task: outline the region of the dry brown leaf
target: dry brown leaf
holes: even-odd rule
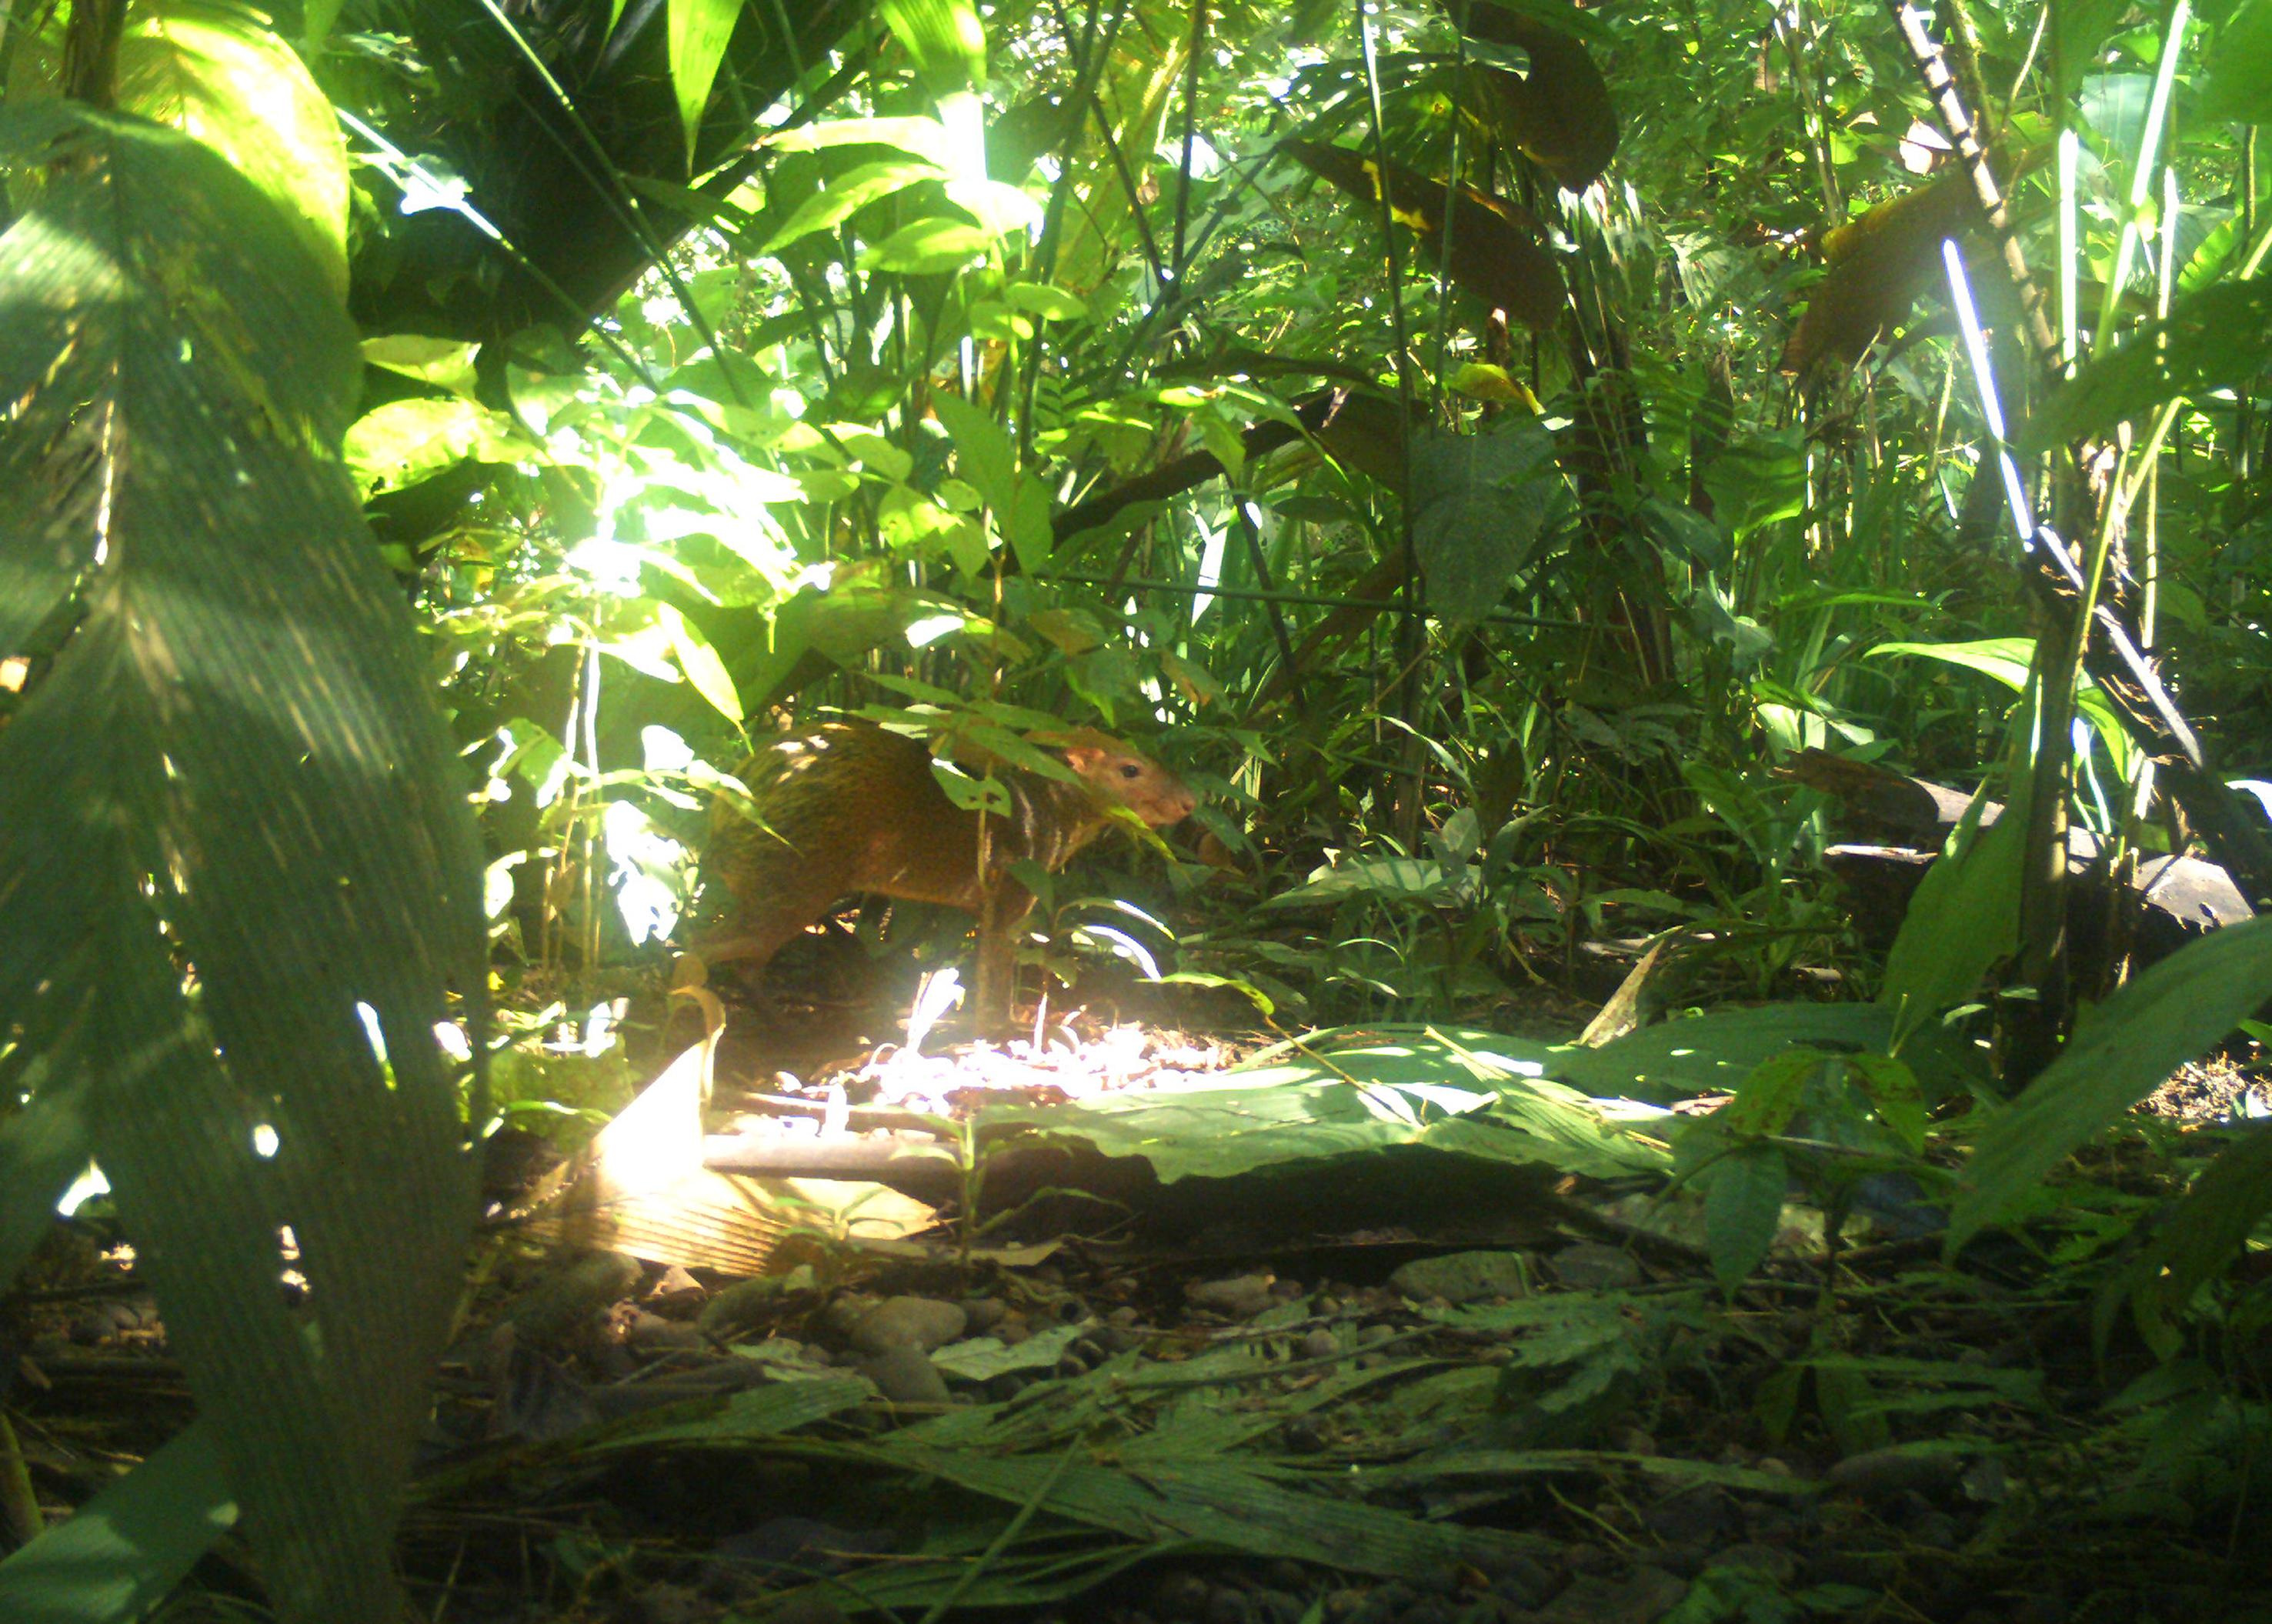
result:
[[[1530,59],[1527,76],[1492,67],[1480,71],[1491,95],[1491,107],[1506,138],[1550,173],[1560,186],[1573,192],[1582,191],[1602,175],[1619,143],[1618,118],[1604,79],[1582,41],[1545,24],[1485,4],[1469,6],[1465,30],[1476,39],[1523,49]]]
[[[1551,255],[1539,243],[1536,224],[1515,204],[1463,183],[1458,187],[1453,210],[1448,271],[1453,281],[1534,331],[1550,328],[1560,318],[1566,298],[1562,275]],[[1379,200],[1375,161],[1353,149],[1297,139],[1282,143],[1284,151],[1321,177],[1369,205]],[[1431,239],[1441,235],[1446,217],[1446,182],[1392,163],[1387,169],[1388,202],[1396,218]]]

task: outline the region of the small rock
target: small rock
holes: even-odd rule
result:
[[[1305,1335],[1297,1345],[1297,1357],[1305,1359],[1320,1359],[1333,1357],[1341,1351],[1339,1340],[1329,1329],[1319,1328]]]
[[[1401,1266],[1388,1278],[1390,1288],[1417,1302],[1436,1298],[1455,1306],[1497,1298],[1518,1298],[1528,1294],[1530,1286],[1529,1261],[1526,1254],[1510,1251],[1472,1251],[1415,1260]]]
[[[901,1343],[863,1362],[858,1368],[886,1399],[895,1403],[946,1403],[951,1396],[944,1379],[923,1349],[912,1343]]]
[[[1943,1488],[1958,1480],[1963,1470],[1963,1457],[1945,1450],[1917,1450],[1896,1447],[1850,1456],[1834,1464],[1824,1475],[1824,1486],[1834,1492],[1855,1494],[1865,1499],[1888,1497],[1911,1492],[1924,1493]]]
[[[968,1313],[959,1305],[912,1296],[893,1296],[858,1317],[850,1328],[848,1340],[856,1350],[875,1355],[900,1346],[911,1345],[926,1353],[961,1336],[968,1322]]]
[[[975,1297],[963,1299],[960,1305],[966,1316],[966,1335],[984,1335],[1001,1322],[1007,1312],[1007,1306],[997,1298]]]
[[[1596,1243],[1577,1243],[1552,1255],[1549,1261],[1556,1277],[1562,1285],[1573,1290],[1607,1291],[1627,1289],[1642,1283],[1642,1270],[1632,1256],[1622,1249]]]
[[[1787,1588],[1797,1576],[1799,1563],[1792,1552],[1779,1547],[1754,1543],[1729,1545],[1714,1555],[1710,1566],[1751,1572],[1764,1576],[1777,1588]]]
[[[1689,1587],[1685,1582],[1655,1567],[1635,1567],[1620,1581],[1588,1575],[1578,1578],[1536,1615],[1541,1624],[1654,1624],[1685,1598]]]
[[[807,1595],[793,1598],[761,1616],[760,1624],[845,1624],[845,1616],[838,1606],[825,1597]]]
[[[692,1322],[669,1320],[641,1309],[633,1313],[624,1333],[627,1345],[641,1353],[653,1354],[697,1349],[706,1344],[699,1328]]]
[[[1251,1274],[1220,1280],[1187,1283],[1185,1295],[1193,1306],[1236,1320],[1250,1319],[1276,1304],[1271,1290],[1274,1276],[1267,1274]]]

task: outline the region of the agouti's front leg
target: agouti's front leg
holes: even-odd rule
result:
[[[991,1038],[1007,1037],[1013,1032],[1012,1015],[1015,987],[1016,953],[1023,922],[1035,902],[1033,894],[1024,886],[1005,875],[983,893],[978,908],[979,940],[975,984],[969,1013],[977,1035]]]

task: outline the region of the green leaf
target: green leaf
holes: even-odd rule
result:
[[[923,116],[883,116],[821,122],[769,133],[765,143],[780,151],[811,151],[851,145],[876,145],[891,146],[945,171],[952,171],[954,148],[949,131],[940,120]]]
[[[827,189],[807,198],[758,251],[777,255],[782,249],[814,233],[833,229],[858,210],[923,180],[939,178],[943,173],[936,165],[923,160],[884,161],[857,167],[829,183]]]
[[[474,357],[479,345],[471,341],[401,333],[366,339],[362,345],[362,356],[366,363],[445,388],[457,394],[470,395],[476,383]]]
[[[719,69],[742,9],[743,0],[669,0],[669,59],[691,169],[700,126]]]
[[[15,1624],[99,1624],[141,1618],[165,1598],[235,1521],[237,1509],[231,1498],[212,1422],[199,1418],[122,1479],[111,1484],[75,1513],[0,1562],[0,1616]]]
[[[1988,676],[2019,694],[2025,692],[2034,655],[2034,639],[2024,637],[2005,637],[1953,643],[1896,641],[1876,645],[1868,651],[1868,657],[1910,656],[1935,659]],[[2098,735],[2119,776],[2126,781],[2134,775],[2137,747],[2104,692],[2094,679],[2084,678],[2076,692],[2076,708]]]
[[[1549,1073],[1594,1094],[1663,1102],[1738,1087],[1760,1062],[1796,1044],[1887,1052],[1893,1036],[1892,1011],[1882,1005],[1791,1003],[1745,1008],[1732,1007],[1651,1025],[1597,1048],[1558,1049]],[[1933,1027],[1911,1037],[1903,1052],[1910,1064],[1939,1094],[1963,1086],[1980,1074],[1977,1052]]]
[[[691,685],[726,719],[739,724],[745,715],[737,691],[721,660],[706,637],[669,604],[658,604],[657,617],[668,632],[672,655]]]
[[[345,439],[347,464],[364,494],[407,488],[469,459],[487,462],[518,462],[543,453],[511,417],[461,397],[405,399],[382,405],[355,423]]]
[[[997,235],[968,222],[936,216],[905,226],[860,255],[863,268],[916,275],[931,275],[958,270],[992,248]]]
[[[2220,283],[2180,296],[2165,320],[2143,323],[2109,355],[2094,355],[2077,377],[2057,386],[2022,430],[2022,445],[2029,452],[2046,451],[2073,439],[2106,431],[2122,421],[2140,419],[2166,400],[2246,384],[2272,360],[2272,277],[2260,276],[2246,281]]]
[[[1004,284],[999,296],[1011,308],[1048,320],[1089,320],[1089,308],[1080,297],[1052,284],[1013,281]]]
[[[191,3],[138,9],[118,50],[118,107],[188,133],[219,152],[238,173],[282,208],[303,246],[319,263],[325,285],[335,298],[346,296],[349,176],[338,117],[295,50],[250,11]]]
[[[1005,431],[984,408],[961,397],[942,392],[932,396],[933,409],[957,452],[959,470],[998,517],[1009,515],[1017,500],[1017,453]]]
[[[2209,122],[2231,121],[2255,124],[2272,123],[2272,0],[2247,0],[2218,31],[2208,56],[2209,70],[2198,115]]]
[[[1411,460],[1414,544],[1426,580],[1428,602],[1439,613],[1471,618],[1487,612],[1504,598],[1511,576],[1530,558],[1555,488],[1551,438],[1537,421],[1508,419],[1488,434],[1418,433],[1414,439]]]
[[[1894,1014],[1896,1033],[1903,1037],[1926,1021],[1971,997],[1989,969],[2015,951],[2026,838],[2025,819],[2009,812],[1983,830],[1977,824],[1981,803],[1977,798],[1951,837],[1948,850],[1930,866],[1917,888],[1887,959],[1886,978],[1878,1001]]]
[[[986,41],[976,6],[968,0],[879,0],[878,10],[893,34],[908,50],[935,94],[983,86],[986,74]]]
[[[1706,1243],[1715,1276],[1724,1291],[1731,1293],[1765,1261],[1779,1227],[1789,1172],[1782,1150],[1772,1145],[1750,1145],[1735,1151],[1713,1166],[1705,1201]]]
[[[381,565],[337,455],[361,361],[318,253],[258,187],[206,146],[142,121],[51,102],[0,113],[0,161],[20,212],[0,239],[0,390],[12,417],[0,445],[0,649],[46,648],[0,736],[0,1026],[47,1059],[27,1109],[79,1111],[238,1502],[269,1598],[286,1620],[396,1620],[391,1523],[457,1288],[474,1194],[451,1066],[434,1035],[460,989],[477,1054],[484,960],[478,841],[405,600]],[[26,1142],[10,1136],[0,1188],[14,1187]],[[310,1283],[296,1302],[278,1290],[288,1266]]]
[[[2162,1083],[2182,1064],[2199,1058],[2272,996],[2272,916],[2229,925],[2185,947],[2119,990],[1984,1136],[1965,1175],[1966,1190],[1952,1214],[1947,1249],[1952,1254],[1979,1230],[2030,1194],[2061,1160]]]

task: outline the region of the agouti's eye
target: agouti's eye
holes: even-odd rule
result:
[[[1140,765],[1131,762],[1125,762],[1121,765],[1120,772],[1124,779],[1133,780],[1142,775]]]

